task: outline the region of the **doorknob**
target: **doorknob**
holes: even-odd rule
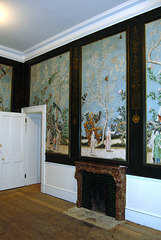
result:
[[[0,144],[0,147],[2,147],[2,144]]]
[[[4,159],[6,158],[2,158],[2,161],[6,160]]]

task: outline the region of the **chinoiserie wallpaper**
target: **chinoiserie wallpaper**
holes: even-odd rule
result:
[[[115,160],[126,160],[126,91],[127,75],[126,77],[127,62],[126,55],[127,57],[126,40],[126,31],[89,44],[82,47],[82,81],[81,124],[81,155],[91,157],[103,158]]]
[[[11,99],[12,83],[12,67],[7,65],[5,65],[0,63],[0,111],[11,111]]]
[[[161,19],[145,24],[146,47],[146,87],[147,113],[147,163],[158,164],[161,162]]]
[[[69,154],[69,95],[70,61],[70,52],[65,53],[57,56],[39,63],[31,66],[30,93],[30,106],[45,104],[47,105],[47,118],[46,137],[47,135],[46,142],[46,151],[54,153]]]

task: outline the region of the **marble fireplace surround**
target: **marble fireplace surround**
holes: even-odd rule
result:
[[[77,181],[77,204],[76,202],[77,207],[82,207],[82,172],[84,171],[92,173],[103,174],[108,174],[112,176],[115,182],[116,186],[116,220],[124,220],[125,218],[125,214],[126,194],[126,171],[127,167],[125,166],[114,166],[107,164],[101,163],[97,163],[81,161],[76,161],[76,168],[75,177]]]

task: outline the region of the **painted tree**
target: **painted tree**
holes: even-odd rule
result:
[[[42,104],[46,104],[47,108],[47,132],[49,128],[53,136],[60,132],[63,138],[68,138],[68,130],[69,126],[68,119],[69,92],[69,91],[69,54],[65,55],[61,55],[44,62],[36,65],[32,67],[31,76],[31,104],[36,105]]]
[[[151,115],[151,119],[147,121],[147,138],[148,142],[151,135],[152,130],[156,129],[159,127],[157,121],[158,111],[161,106],[161,71],[160,67],[161,63],[161,20],[158,20],[151,23],[147,24],[146,29],[147,35],[146,40],[147,38],[146,47],[146,53],[147,73],[147,112],[150,117]]]
[[[83,90],[88,88],[88,95],[84,105],[86,105],[86,109],[96,109],[96,106],[98,106],[98,112],[101,111],[106,114],[102,115],[101,119],[103,127],[102,132],[102,142],[104,142],[106,128],[110,118],[114,117],[115,110],[112,103],[116,100],[117,82],[124,79],[125,69],[125,65],[126,65],[124,53],[125,53],[125,49],[119,51],[117,44],[117,41],[123,41],[121,35],[115,35],[114,38],[118,40],[113,43],[112,39],[108,39],[98,42],[98,50],[89,46],[85,46],[83,53],[84,55],[83,61],[84,61],[83,71],[86,73],[83,76],[84,80],[87,84],[83,85]],[[119,75],[121,79],[117,79],[118,73],[120,71]],[[81,92],[83,96],[86,92]],[[83,105],[82,107],[83,111],[84,109]]]

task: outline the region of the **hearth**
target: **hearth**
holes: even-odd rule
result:
[[[75,178],[77,179],[78,187],[77,207],[82,207],[96,211],[104,212],[109,216],[115,217],[117,221],[118,220],[125,220],[125,211],[126,189],[126,168],[128,167],[122,166],[111,166],[107,164],[98,163],[84,162],[76,162],[76,169]]]

